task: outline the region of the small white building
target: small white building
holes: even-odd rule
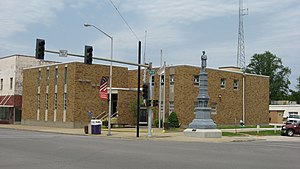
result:
[[[285,119],[290,115],[295,114],[300,115],[300,105],[293,102],[282,101],[280,102],[277,101],[275,104],[274,101],[272,105],[269,105],[270,122],[273,123],[280,123],[284,122],[284,118]]]
[[[29,67],[43,65],[47,65],[52,64],[58,62],[46,61],[34,58],[33,56],[17,55],[12,55],[10,56],[0,57],[0,123],[9,124],[21,123],[22,93],[23,69]],[[36,80],[34,77],[32,80]]]

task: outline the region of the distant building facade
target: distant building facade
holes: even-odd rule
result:
[[[23,113],[22,124],[77,128],[89,123],[88,112],[92,112],[94,117],[108,110],[108,101],[99,99],[99,82],[102,76],[109,76],[109,66],[101,65],[89,65],[76,62],[29,68],[24,71]],[[239,71],[207,68],[210,100],[209,106],[212,108],[212,119],[219,125],[233,125],[243,119],[247,125],[268,124],[269,120],[269,78],[265,76],[246,74]],[[188,124],[194,119],[194,102],[198,92],[200,67],[181,65],[176,66],[167,66],[163,68],[154,68],[156,73],[150,84],[153,90],[153,99],[159,100],[159,107],[153,107],[154,112],[153,119],[164,118],[165,121],[167,117],[173,111],[177,113],[180,122],[183,126]],[[137,70],[128,70],[128,68],[113,66],[112,91],[112,114],[117,114],[118,123],[123,124],[135,124],[135,114],[137,98]],[[146,123],[146,114],[142,114],[141,121]],[[143,85],[141,77],[141,87]]]
[[[21,121],[22,109],[21,111],[22,103],[22,88],[23,74],[22,72],[24,68],[38,65],[42,65],[54,63],[54,62],[47,61],[36,59],[34,57],[22,55],[13,55],[9,56],[0,58],[0,123],[13,124],[20,123]]]

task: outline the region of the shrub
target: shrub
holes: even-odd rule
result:
[[[153,124],[157,129],[159,126],[159,120],[157,119],[155,119],[153,123]]]
[[[154,125],[157,129],[159,126],[159,120],[157,119],[155,119],[153,123],[153,127]],[[163,125],[163,121],[161,119],[161,125]]]
[[[172,128],[173,127],[178,128],[180,126],[179,123],[177,115],[175,112],[172,112],[168,118],[168,120]]]

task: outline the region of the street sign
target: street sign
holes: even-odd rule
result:
[[[155,70],[150,70],[149,73],[150,75],[154,75],[155,74]]]
[[[67,50],[59,50],[59,57],[67,57],[68,53]]]

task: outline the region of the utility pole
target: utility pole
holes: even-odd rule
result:
[[[140,66],[138,66],[138,86],[137,90],[138,88],[137,97],[137,120],[136,118],[137,122],[136,120],[137,124],[137,130],[136,137],[139,137],[139,129],[140,113]],[[139,41],[138,44],[138,64],[141,64],[141,41]]]

